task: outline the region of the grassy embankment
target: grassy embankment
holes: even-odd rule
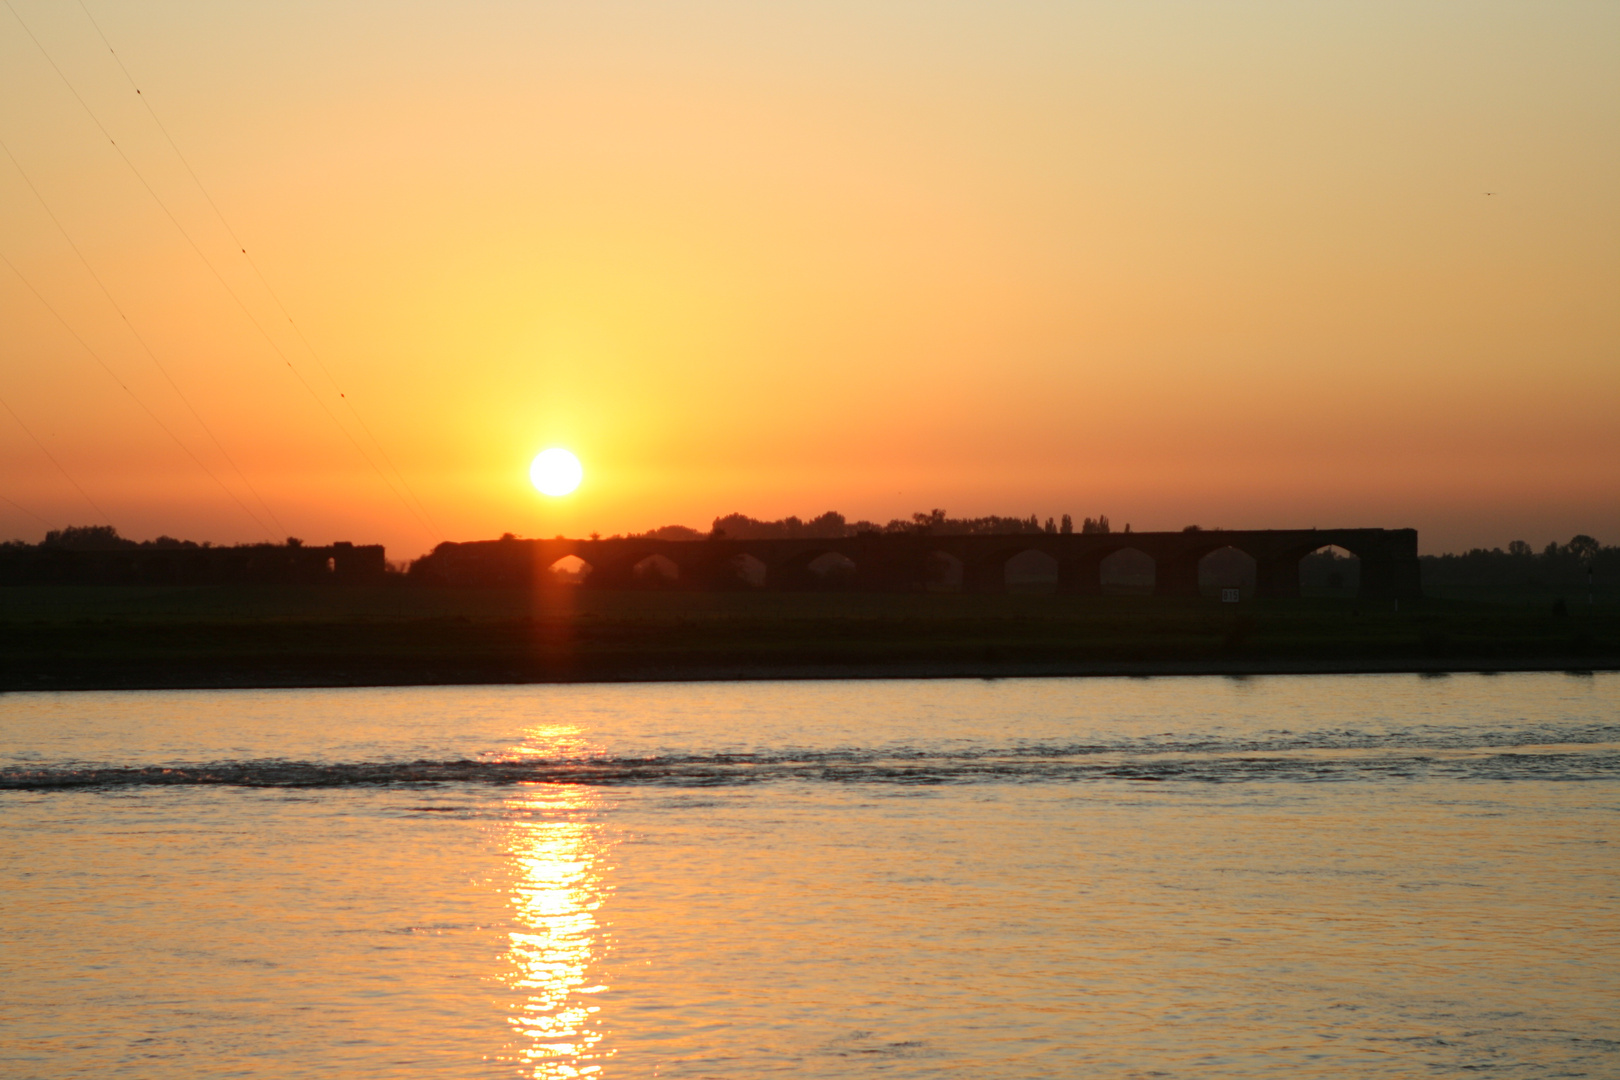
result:
[[[1545,596],[1447,596],[1400,604],[1335,596],[1238,604],[1132,596],[772,594],[598,593],[565,588],[533,593],[394,587],[364,588],[191,587],[0,588],[0,689],[411,684],[550,680],[1066,674],[1565,668],[1620,668],[1620,595],[1567,595],[1567,614],[1557,614]]]

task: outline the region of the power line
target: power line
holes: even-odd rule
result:
[[[38,447],[99,516],[110,525],[114,524],[111,517],[104,511],[52,453],[46,445],[28,426],[4,398],[0,398],[0,404],[18,425]]]
[[[53,528],[52,523],[14,500],[4,495],[0,495],[0,500],[10,505],[24,514],[45,525],[48,531]]]
[[[249,490],[282,535],[287,535],[286,530],[267,502],[250,481],[175,381],[117,302],[15,156],[6,146],[5,152],[64,237],[152,361],[241,481]],[[178,228],[179,224],[99,120],[28,26],[17,13],[9,0],[1,0],[8,9],[109,142]],[[190,236],[181,228],[182,235],[191,243]]]
[[[99,288],[155,366],[243,483],[259,502],[279,531],[286,532],[271,509],[227,451],[158,358],[145,339],[135,327],[43,196],[4,140],[0,138],[0,146]],[[273,539],[274,535],[261,519],[227,486],[226,490],[267,538]],[[22,277],[20,271],[7,260],[13,271]],[[187,453],[201,464],[200,460],[187,448]],[[37,296],[42,295],[23,279]]]
[[[381,443],[337,381],[328,366],[315,349],[253,257],[186,156],[159,117],[84,1],[77,0],[81,9],[151,118],[239,251],[339,398],[413,501],[415,506],[407,502],[407,509],[424,521],[436,538],[444,535],[433,518],[425,503],[410,485],[405,475],[392,460]]]
[[[0,253],[0,259],[99,365],[131,398],[152,421],[239,507],[265,537],[272,536],[264,524],[228,485],[194,453],[191,449],[117,374],[28,279],[7,257]]]
[[[430,540],[437,538],[436,532],[423,516],[400,492],[389,478],[330,409],[320,394],[315,391],[279,345],[254,315],[252,311],[226,279],[143,174],[112,136],[95,112],[77,90],[48,51],[12,6],[10,0],[0,0],[5,4],[81,107],[152,198],[192,249],[270,347],[281,359],[287,368],[366,462],[378,475],[394,496],[404,504],[407,510],[429,533]]]

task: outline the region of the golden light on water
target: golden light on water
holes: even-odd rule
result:
[[[597,914],[606,893],[604,879],[606,846],[598,824],[588,819],[598,797],[588,788],[560,785],[537,785],[507,805],[521,816],[511,824],[508,850],[513,872],[510,900],[514,927],[509,936],[510,987],[517,992],[509,1021],[519,1040],[514,1053],[525,1074],[540,1080],[596,1076],[607,1053],[596,1050],[603,1037],[596,996],[608,989],[594,978],[605,947]]]

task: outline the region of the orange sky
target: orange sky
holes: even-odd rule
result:
[[[23,276],[0,264],[0,396],[123,534],[232,541],[278,536],[386,542],[393,557],[415,556],[438,540],[705,525],[715,514],[895,516],[938,506],[957,514],[1105,514],[1134,528],[1415,525],[1427,551],[1620,533],[1620,12],[1616,4],[1091,4],[137,3],[85,0],[151,104],[320,357],[304,349],[74,2],[10,0],[75,89],[269,335],[269,344],[81,107],[10,11],[0,11],[0,136],[126,315],[126,325],[5,154],[0,154],[0,252]],[[0,413],[0,537],[101,518],[10,414]],[[528,486],[528,459],[549,444],[575,449],[588,473],[576,496],[548,501]],[[131,391],[126,393],[28,288],[37,289]]]

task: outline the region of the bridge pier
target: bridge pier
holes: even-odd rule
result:
[[[633,568],[637,559],[624,559],[612,561],[592,562],[586,559],[592,570],[584,579],[583,586],[593,589],[622,589],[634,587]],[[545,573],[548,568],[540,568],[540,573]]]
[[[981,593],[985,594],[1006,592],[1005,572],[1005,560],[999,559],[969,563],[964,562],[963,569],[962,588],[964,592]]]
[[[765,588],[770,591],[813,591],[818,584],[815,573],[810,569],[809,563],[821,556],[817,555],[801,556],[773,564],[767,564],[766,571]]]
[[[904,592],[922,584],[924,577],[923,558],[907,546],[885,552],[870,545],[866,550],[850,556],[855,563],[855,588],[862,591],[885,592]]]
[[[678,575],[673,587],[685,591],[705,591],[715,587],[716,575],[712,554],[701,550],[689,551],[671,548],[661,551],[676,567]]]
[[[1059,560],[1057,590],[1060,594],[1094,596],[1101,596],[1101,562],[1112,552],[1100,550]]]
[[[1155,575],[1154,596],[1196,597],[1200,595],[1198,577],[1200,555],[1167,555],[1155,556]]]
[[[1281,598],[1296,597],[1300,596],[1299,573],[1300,556],[1285,555],[1280,557],[1257,561],[1256,596],[1260,598]]]

